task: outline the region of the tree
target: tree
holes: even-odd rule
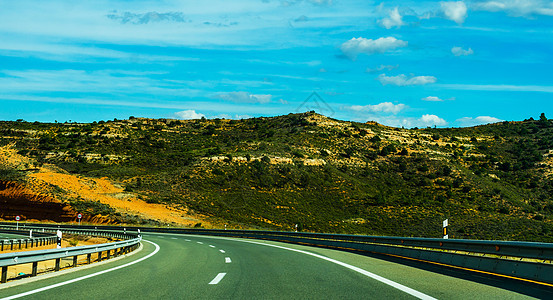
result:
[[[547,118],[544,113],[541,113],[538,123],[539,127],[545,128],[550,126],[551,124],[549,120]]]

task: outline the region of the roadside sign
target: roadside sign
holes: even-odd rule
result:
[[[82,214],[80,213],[78,213],[77,216],[78,219],[82,219]]]
[[[15,218],[16,222],[16,230],[19,230],[18,225],[19,222],[21,218],[18,214]]]

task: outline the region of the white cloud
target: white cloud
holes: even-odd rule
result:
[[[368,73],[375,73],[383,70],[387,70],[390,71],[399,68],[399,65],[381,65],[375,68],[367,68],[365,72]]]
[[[466,56],[471,55],[475,52],[470,48],[469,48],[466,50],[465,50],[460,47],[453,47],[451,50],[452,53],[456,56]]]
[[[421,99],[424,101],[437,102],[441,102],[445,100],[438,98],[440,97],[433,96],[429,96]]]
[[[443,119],[437,116],[438,115],[429,114],[425,114],[417,121],[421,122],[419,123],[426,126],[443,126],[447,125],[447,122]]]
[[[406,75],[402,74],[395,76],[387,76],[384,74],[380,74],[377,79],[379,81],[384,85],[408,86],[413,85],[424,85],[434,83],[437,81],[437,78],[433,76],[419,76],[407,77]]]
[[[403,117],[394,115],[382,116],[374,114],[370,115],[365,115],[354,119],[361,122],[374,121],[384,125],[398,127],[404,127],[408,128],[417,127],[422,127],[445,126],[448,124],[445,120],[435,115],[429,114],[422,115],[420,118],[410,117]]]
[[[239,92],[219,93],[212,98],[215,98],[225,100],[238,103],[267,103],[271,102],[272,95],[266,94],[253,94],[246,92],[241,91]]]
[[[402,19],[402,16],[400,15],[398,7],[395,7],[394,9],[390,11],[389,17],[383,19],[378,22],[379,24],[387,29],[389,29],[395,26],[395,27],[399,28],[405,24]]]
[[[200,119],[206,115],[199,113],[198,113],[194,110],[183,110],[185,111],[180,111],[175,113],[174,115],[179,119],[187,120],[194,119]]]
[[[253,116],[249,115],[233,114],[235,115],[225,114],[220,114],[212,117],[212,118],[229,119],[239,120],[244,119],[253,118]]]
[[[442,11],[444,14],[445,18],[454,21],[458,24],[461,25],[465,20],[467,16],[467,8],[466,4],[462,1],[457,1],[459,2],[440,2],[441,7]]]
[[[494,117],[488,116],[479,116],[475,118],[470,117],[466,117],[462,118],[456,120],[456,123],[463,127],[467,127],[480,125],[493,123],[502,122],[503,120]]]
[[[341,51],[347,56],[352,59],[355,59],[359,54],[364,53],[369,55],[376,53],[382,53],[399,48],[407,46],[408,42],[391,37],[382,37],[375,40],[360,37],[358,38],[353,38],[346,42],[341,45]]]
[[[347,110],[358,112],[382,113],[387,113],[396,114],[405,109],[407,106],[403,104],[394,104],[390,102],[384,102],[374,105],[363,105],[365,106],[358,105],[354,105],[346,107],[343,107]]]
[[[487,11],[493,12],[497,12],[502,11],[507,13],[508,15],[516,17],[528,17],[534,15],[540,15],[553,16],[553,2],[549,1],[537,0],[497,0],[493,1],[486,1],[479,3],[474,4],[473,7],[474,9]]]

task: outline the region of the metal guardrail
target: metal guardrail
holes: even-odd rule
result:
[[[461,268],[529,281],[553,285],[553,243],[543,243],[508,241],[494,241],[424,238],[372,236],[314,233],[243,230],[220,230],[141,227],[125,227],[130,230],[140,230],[144,232],[152,232],[220,236],[261,239],[326,247],[338,249],[381,254],[433,263],[456,268]],[[121,230],[122,226],[101,226],[102,230]],[[59,225],[63,228],[74,228],[77,226],[67,225]],[[79,228],[96,228],[93,226],[79,226]]]
[[[4,239],[0,240],[0,251],[10,250],[11,251],[43,246],[52,244],[56,242],[56,237],[54,234],[39,232],[33,232],[34,237],[30,238],[29,237],[18,239]],[[29,231],[23,230],[12,230],[0,229],[0,233],[17,234],[15,235],[25,236],[29,235]]]
[[[38,269],[38,262],[50,260],[55,260],[55,264],[54,271],[59,271],[61,267],[61,259],[71,257],[73,258],[73,262],[72,267],[77,267],[78,256],[86,255],[88,264],[92,263],[92,254],[97,253],[97,261],[102,261],[104,251],[107,259],[112,258],[112,251],[114,256],[118,256],[134,250],[139,244],[141,240],[141,236],[137,233],[133,233],[98,230],[68,229],[61,229],[64,233],[82,234],[87,235],[119,238],[126,240],[116,242],[84,246],[53,249],[16,252],[0,254],[0,261],[1,273],[0,282],[3,283],[7,282],[8,267],[16,265],[32,263],[32,269],[31,276],[36,276]],[[44,227],[40,227],[47,231],[55,232],[59,228]],[[53,236],[54,242],[57,237]],[[5,228],[11,226],[1,226]]]

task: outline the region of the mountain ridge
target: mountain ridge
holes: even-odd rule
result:
[[[439,128],[405,129],[390,127],[371,122],[363,123],[336,120],[310,112],[298,114],[238,120],[214,119],[182,120],[133,118],[88,124],[58,123],[0,122],[0,145],[9,145],[26,161],[18,172],[7,163],[0,171],[0,180],[24,182],[38,168],[53,166],[69,174],[86,178],[106,178],[140,201],[171,207],[190,220],[186,226],[260,228],[292,230],[297,223],[300,229],[308,231],[435,237],[440,237],[442,219],[450,218],[450,237],[551,241],[553,212],[552,186],[553,162],[553,125],[542,113],[541,119],[499,123],[467,128]],[[145,216],[135,218],[131,212],[109,207],[90,208],[82,200],[66,198],[60,201],[86,214],[103,216],[113,222],[152,222],[156,224],[175,223]]]

